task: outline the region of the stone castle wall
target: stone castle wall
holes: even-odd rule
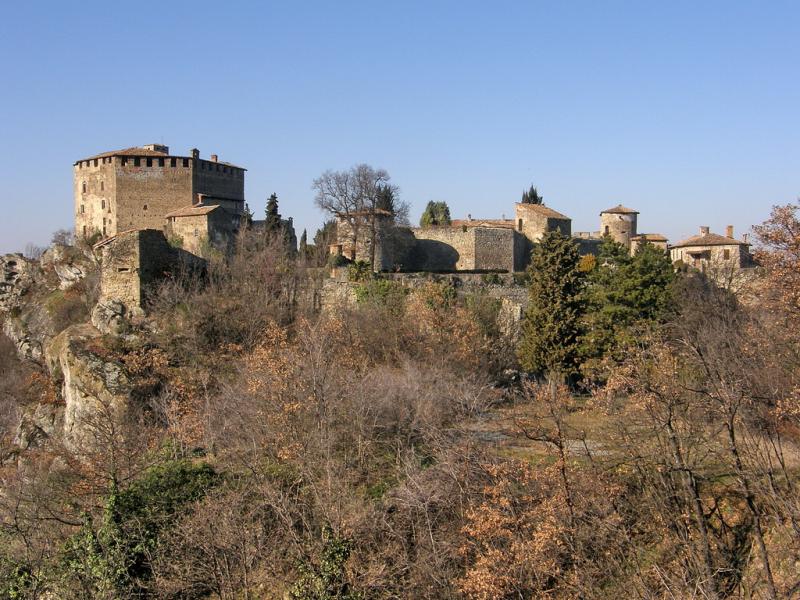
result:
[[[177,161],[176,167],[171,167],[169,157],[165,161],[167,166],[159,166],[159,162],[165,159],[147,157],[141,159],[138,167],[130,157],[123,165],[120,159],[116,170],[117,182],[116,189],[117,193],[116,202],[119,215],[117,232],[132,229],[163,229],[165,222],[164,216],[169,212],[192,204],[192,174],[191,163],[186,167],[182,167],[182,161]],[[146,166],[149,160],[152,166]]]
[[[475,270],[475,229],[444,226],[412,228],[411,232],[416,239],[414,246],[410,253],[406,270],[415,271],[461,271]]]
[[[213,161],[166,155],[160,156],[119,155],[82,160],[75,163],[73,182],[74,187],[76,236],[89,237],[98,231],[105,237],[133,229],[165,229],[165,214],[198,202],[201,195],[230,200],[216,200],[227,209],[239,214],[243,208],[244,196],[244,169]]]

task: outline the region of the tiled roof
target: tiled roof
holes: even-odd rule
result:
[[[165,152],[142,147],[133,147],[125,149],[110,151],[98,154],[75,161],[75,165],[83,161],[119,156],[148,157],[161,157],[192,158],[188,156],[173,155]],[[213,161],[201,158],[199,159],[209,163],[222,165],[238,169],[245,170],[245,168],[225,161]]]
[[[661,234],[655,233],[646,233],[644,234],[639,234],[630,238],[634,240],[659,241],[665,241],[669,239]]]
[[[166,218],[174,217],[178,217],[201,216],[206,215],[219,208],[219,205],[200,205],[198,206],[189,206],[178,209],[165,215]]]
[[[524,206],[526,211],[539,213],[541,215],[547,217],[561,219],[570,219],[567,216],[562,214],[557,211],[542,204],[517,203],[517,206]]]
[[[639,214],[639,211],[634,210],[619,204],[619,205],[603,211],[599,214],[605,214],[603,213],[612,214]]]
[[[80,160],[89,160],[117,156],[141,156],[164,157],[169,155],[167,153],[142,147],[132,147],[125,149],[105,152],[88,157]]]
[[[671,246],[674,248],[680,247],[703,246],[733,245],[749,245],[744,242],[731,238],[717,234],[712,233],[702,234],[690,237]]]

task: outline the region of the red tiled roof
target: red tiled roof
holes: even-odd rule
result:
[[[132,147],[124,149],[105,152],[75,161],[75,165],[83,161],[119,156],[150,157],[192,158],[188,156],[173,155],[157,150],[141,147]],[[218,164],[238,169],[245,170],[245,168],[225,161],[213,161],[209,159],[200,158],[200,160],[213,164]]]
[[[206,215],[219,208],[219,205],[198,205],[193,206],[189,206],[178,209],[165,215],[165,218],[177,217],[201,216]]]
[[[674,248],[680,247],[703,246],[734,245],[750,245],[738,240],[717,234],[711,233],[707,234],[702,234],[690,237],[671,246]]]
[[[630,239],[636,240],[657,241],[661,241],[665,242],[669,239],[661,234],[655,233],[647,233],[643,234],[638,234]]]
[[[526,211],[539,213],[540,215],[551,218],[564,219],[570,219],[567,216],[562,214],[557,211],[542,204],[517,203],[517,206],[524,206]]]
[[[605,213],[610,214],[639,214],[639,211],[634,210],[620,204],[616,206],[602,211],[601,210],[601,215]]]

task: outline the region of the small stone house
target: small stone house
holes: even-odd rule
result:
[[[710,267],[717,268],[729,268],[738,269],[750,266],[752,261],[748,243],[734,238],[733,226],[727,227],[725,236],[710,232],[710,228],[706,226],[700,226],[700,234],[681,241],[671,246],[670,251],[671,258],[674,263],[680,262],[684,264],[701,270],[705,270]]]
[[[174,241],[179,241],[181,248],[199,256],[204,256],[211,248],[223,251],[229,250],[239,229],[240,223],[240,214],[229,211],[219,204],[199,204],[192,206],[188,206],[166,214],[168,236]]]

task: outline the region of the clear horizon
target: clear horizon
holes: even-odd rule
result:
[[[620,203],[639,210],[639,231],[664,233],[673,242],[696,233],[701,224],[720,234],[731,223],[739,236],[768,217],[772,205],[794,202],[799,194],[800,7],[797,3],[677,2],[661,5],[627,2],[528,3],[414,2],[383,6],[365,2],[319,3],[183,3],[125,6],[89,1],[76,6],[52,2],[7,5],[0,29],[2,68],[0,171],[5,218],[0,225],[0,253],[23,250],[28,242],[45,246],[54,230],[73,227],[72,166],[75,161],[103,151],[161,142],[180,155],[193,148],[247,168],[246,198],[254,213],[262,215],[268,194],[278,193],[281,213],[294,218],[298,237],[306,228],[310,239],[325,217],[313,206],[312,180],[328,169],[342,170],[362,161],[388,170],[416,220],[429,200],[446,200],[454,218],[509,218],[524,188],[536,184],[547,205],[573,218],[573,231],[597,231],[600,211]]]

